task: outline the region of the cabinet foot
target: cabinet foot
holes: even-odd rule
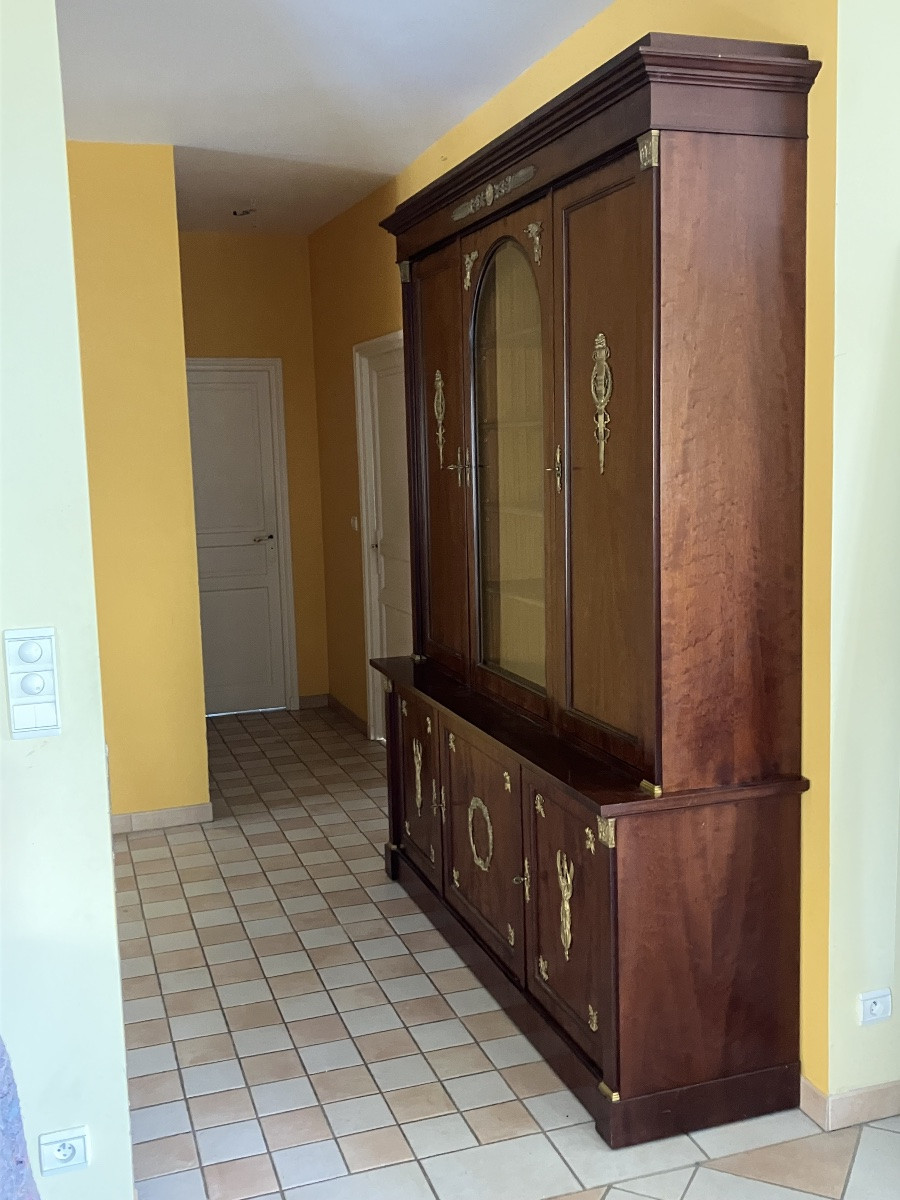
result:
[[[388,877],[392,880],[397,880],[399,874],[399,870],[397,858],[397,847],[390,843],[386,843],[384,849],[385,871]]]

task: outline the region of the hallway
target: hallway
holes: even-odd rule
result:
[[[635,1195],[667,1200],[839,1200],[890,1200],[900,1176],[900,1118],[826,1135],[801,1112],[786,1113],[617,1152],[607,1149],[579,1105],[398,885],[384,876],[382,849],[387,834],[384,752],[328,709],[219,718],[208,723],[213,824],[116,836],[115,850],[135,1166],[138,1200],[465,1200],[632,1199]]]

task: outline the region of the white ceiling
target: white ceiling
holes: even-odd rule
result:
[[[57,0],[67,133],[74,140],[175,144],[179,218],[182,228],[311,231],[397,173],[428,146],[608,4],[612,0]],[[244,218],[231,215],[250,207],[257,210]]]

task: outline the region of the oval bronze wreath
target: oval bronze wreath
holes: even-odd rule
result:
[[[483,871],[488,871],[493,853],[493,830],[489,811],[481,798],[473,796],[468,809],[468,831],[470,846],[475,864]],[[481,813],[486,826],[488,841],[487,858],[480,857],[475,844],[474,831],[474,815],[476,811]]]

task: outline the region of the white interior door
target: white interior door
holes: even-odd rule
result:
[[[357,419],[360,466],[361,526],[363,553],[368,658],[408,655],[412,653],[412,621],[408,480],[406,449],[406,422],[402,340],[398,332],[354,348],[357,389]],[[381,677],[370,669],[368,686],[369,736],[384,740],[384,710]]]
[[[283,423],[280,392],[280,372],[270,363],[218,360],[189,360],[187,373],[196,524],[206,708],[208,714],[285,707],[288,701],[288,678],[285,611],[290,572],[283,470]]]

